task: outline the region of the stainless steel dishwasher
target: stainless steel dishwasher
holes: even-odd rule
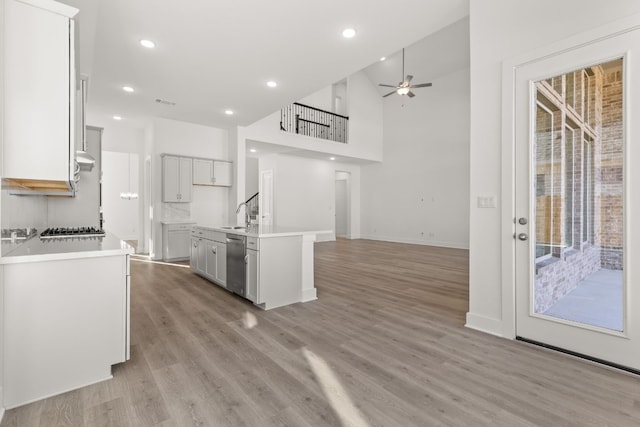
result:
[[[246,263],[245,259],[246,253],[246,237],[233,234],[226,234],[226,245],[227,255],[226,259],[227,275],[227,281],[226,285],[227,289],[245,298],[246,282]]]

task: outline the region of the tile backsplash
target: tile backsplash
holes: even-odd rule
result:
[[[182,220],[191,219],[191,214],[190,203],[163,203],[163,219],[168,220]]]
[[[39,230],[43,230],[47,225],[47,214],[48,204],[46,196],[24,196],[10,195],[8,190],[1,190],[1,215],[1,228],[16,228],[35,227]]]

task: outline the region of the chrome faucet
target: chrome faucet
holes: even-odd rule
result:
[[[245,224],[248,229],[250,226],[251,221],[250,217],[249,206],[246,202],[243,202],[239,204],[237,210],[236,209],[236,213],[237,215],[244,204],[245,207]]]

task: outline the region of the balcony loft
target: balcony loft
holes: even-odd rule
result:
[[[280,127],[281,131],[342,143],[348,143],[349,117],[330,112],[295,102],[281,110]]]

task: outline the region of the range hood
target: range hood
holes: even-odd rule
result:
[[[79,166],[80,171],[91,171],[94,166],[96,161],[93,156],[92,156],[85,151],[78,150],[76,153],[76,161]]]

